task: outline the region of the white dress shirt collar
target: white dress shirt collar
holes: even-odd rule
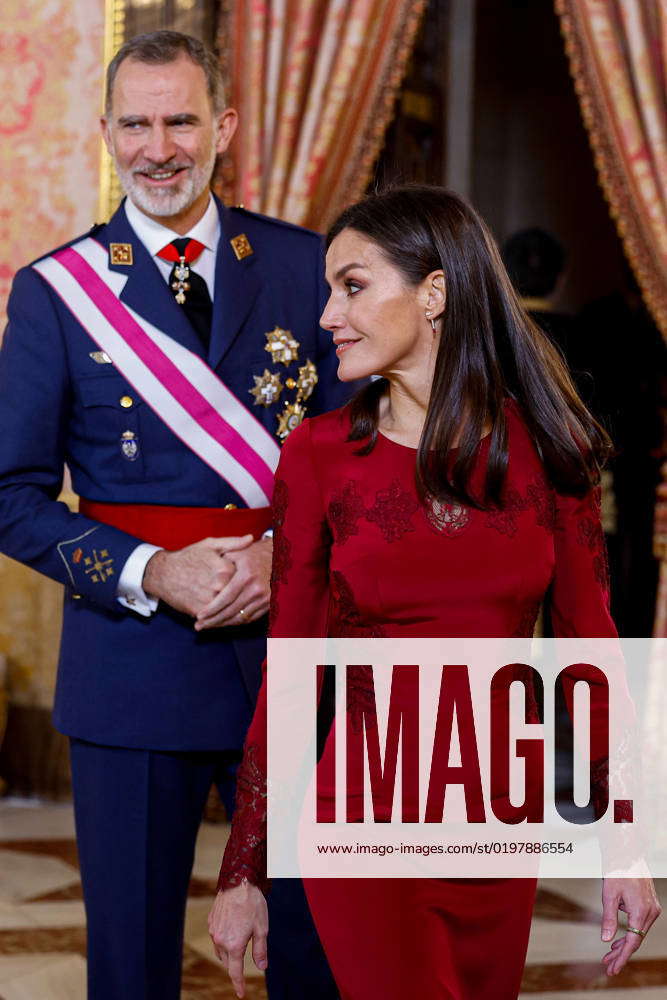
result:
[[[156,256],[161,249],[180,235],[146,215],[127,197],[125,204],[125,209],[128,220],[131,226],[152,257]],[[220,234],[220,221],[217,207],[211,195],[206,211],[202,217],[185,236],[199,241],[209,250],[215,253]]]
[[[217,249],[221,229],[219,215],[215,201],[211,195],[205,214],[185,236],[197,240],[204,245],[204,249],[191,268],[203,278],[206,283],[211,299],[214,299]],[[169,281],[172,264],[156,256],[160,250],[180,235],[147,216],[131,202],[129,198],[125,202],[125,209],[128,222],[149,253],[165,281]]]

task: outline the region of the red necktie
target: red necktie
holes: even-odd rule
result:
[[[169,279],[170,286],[174,292],[176,301],[182,306],[190,322],[199,336],[205,348],[209,346],[212,315],[212,304],[206,283],[202,277],[191,270],[188,265],[194,262],[204,249],[204,245],[196,240],[187,238],[180,238],[173,241],[160,250],[157,256],[174,264]]]

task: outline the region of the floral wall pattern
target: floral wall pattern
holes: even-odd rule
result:
[[[97,123],[101,102],[104,19],[104,0],[3,0],[0,27],[0,255],[0,323],[3,328],[6,302],[13,275],[20,266],[90,227],[94,223],[98,196],[99,135]]]
[[[19,267],[89,228],[94,223],[98,197],[100,145],[98,123],[102,93],[104,18],[104,0],[3,0],[0,27],[0,275],[0,333],[4,329],[6,303],[13,275]],[[7,658],[9,695],[13,704],[46,708],[51,704],[56,664],[62,589],[58,584],[0,556],[0,658]]]

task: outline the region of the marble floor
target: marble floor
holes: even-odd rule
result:
[[[70,806],[0,799],[0,1000],[85,1000],[85,924]],[[605,990],[606,1000],[667,1000],[667,917],[657,923],[646,940],[639,955],[622,975],[608,982],[598,961],[603,952],[599,937],[599,885],[586,880],[548,880],[540,883],[521,997],[532,1000],[591,1000],[595,992]],[[235,996],[213,955],[205,924],[227,828],[222,825],[204,824],[200,833],[188,904],[182,1000],[231,1000]],[[266,997],[261,976],[249,960],[247,1000],[262,1000]],[[666,906],[667,884],[658,886]]]

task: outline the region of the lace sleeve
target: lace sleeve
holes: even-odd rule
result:
[[[305,421],[288,439],[283,449],[276,477],[273,500],[274,541],[271,594],[270,634],[275,637],[316,636],[325,634],[329,600],[327,539],[310,438],[309,421]],[[237,777],[236,807],[229,840],[224,855],[218,883],[218,890],[228,889],[246,880],[264,890],[268,887],[266,871],[267,849],[267,691],[265,674],[245,746],[243,759]]]
[[[268,884],[266,876],[266,778],[260,763],[261,751],[257,743],[247,743],[237,777],[236,809],[234,814],[230,836],[224,854],[217,887],[220,892],[247,881],[266,891]]]
[[[283,448],[277,473],[273,499],[274,544],[271,588],[270,633],[272,637],[299,637],[322,636],[326,634],[329,605],[329,557],[330,539],[319,486],[319,473],[314,457],[314,448],[311,438],[311,421],[307,420],[291,434]]]

